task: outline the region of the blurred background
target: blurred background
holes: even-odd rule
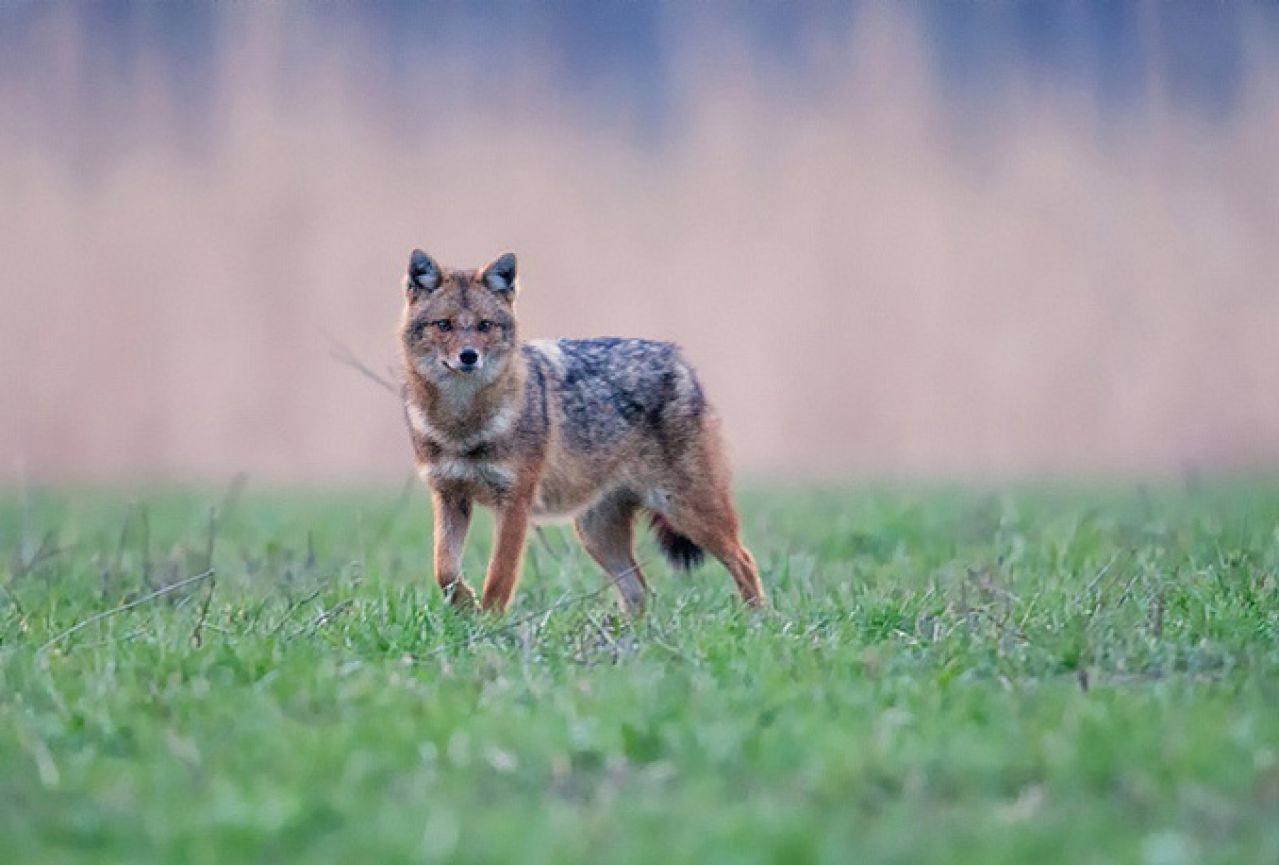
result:
[[[415,245],[447,264],[476,267],[509,248],[521,256],[525,336],[643,335],[680,341],[703,372],[743,475],[805,477],[1138,476],[1279,467],[1279,4],[1198,2],[926,3],[653,2],[91,3],[0,2],[0,483],[220,479],[239,472],[281,483],[402,479],[412,465],[396,399],[333,355],[348,352],[381,374],[394,362],[400,276]]]

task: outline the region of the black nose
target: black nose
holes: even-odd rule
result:
[[[472,366],[479,360],[479,354],[474,348],[464,348],[459,354],[459,360],[462,365],[467,366]]]

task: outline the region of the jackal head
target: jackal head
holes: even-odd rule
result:
[[[401,322],[401,342],[405,362],[429,381],[445,386],[471,381],[477,383],[492,381],[499,376],[517,345],[517,331],[513,304],[518,289],[516,257],[508,251],[480,270],[443,269],[421,249],[414,249],[404,281],[405,304]]]

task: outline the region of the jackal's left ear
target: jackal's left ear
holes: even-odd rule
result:
[[[491,291],[512,299],[517,289],[517,259],[513,253],[508,252],[501,255],[491,263],[485,267],[481,274],[481,280]]]

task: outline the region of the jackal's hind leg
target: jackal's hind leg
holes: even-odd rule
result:
[[[643,612],[648,587],[633,553],[634,522],[638,508],[638,500],[628,492],[618,492],[608,495],[579,515],[575,521],[575,527],[585,549],[605,571],[617,590],[621,608],[626,614],[637,615]]]
[[[742,599],[752,607],[765,606],[767,600],[754,558],[740,540],[739,521],[727,484],[687,491],[666,516],[676,531],[685,536],[717,558],[729,572]]]

